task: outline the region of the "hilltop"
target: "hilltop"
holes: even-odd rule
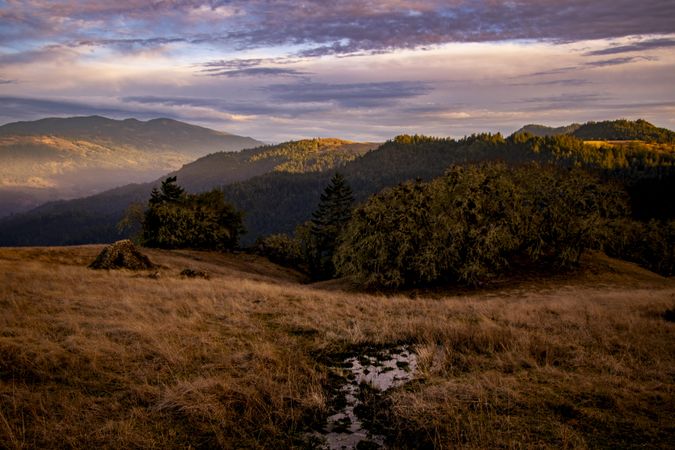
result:
[[[628,141],[642,141],[658,143],[675,143],[675,132],[664,128],[660,128],[642,119],[634,121],[620,119],[597,122],[589,122],[582,124],[575,123],[570,125],[555,128],[542,125],[530,124],[519,129],[514,133],[527,133],[538,136],[570,135],[585,140]]]
[[[597,253],[585,257],[579,270],[563,275],[499,280],[479,291],[414,291],[392,296],[341,290],[340,285],[305,284],[304,276],[251,255],[141,249],[160,267],[156,272],[96,271],[85,268],[101,250],[101,246],[0,249],[0,441],[10,448],[40,447],[171,448],[187,446],[213,448],[317,448],[328,417],[341,411],[340,389],[350,372],[343,360],[403,345],[417,356],[409,384],[380,393],[365,389],[357,415],[389,445],[404,448],[603,447],[669,447],[673,433],[675,343],[672,323],[665,320],[675,294],[673,281]],[[179,274],[186,268],[208,272],[210,279],[187,279]]]
[[[529,124],[522,127],[514,133],[528,133],[532,135],[541,137],[563,135],[573,134],[581,125],[581,124],[574,123],[566,126],[556,127],[551,127],[543,125],[535,124]]]
[[[212,130],[169,119],[141,121],[135,119],[115,120],[97,116],[90,117],[51,118],[28,122],[17,122],[0,126],[0,216],[23,211],[49,200],[80,197],[132,182],[150,181],[199,157],[218,151],[231,151],[262,145],[258,140]]]

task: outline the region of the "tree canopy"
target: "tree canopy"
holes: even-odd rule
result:
[[[240,234],[244,231],[242,223],[243,215],[230,204],[225,202],[223,192],[217,189],[199,194],[187,194],[176,182],[176,177],[169,177],[163,181],[159,190],[153,189],[143,220],[142,239],[143,244],[150,247],[172,248],[219,249],[232,249],[237,245]]]

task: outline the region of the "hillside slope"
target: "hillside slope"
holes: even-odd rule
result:
[[[405,343],[417,359],[409,384],[380,393],[366,390],[358,416],[382,435],[387,446],[395,448],[499,448],[514,447],[561,448],[670,448],[675,410],[675,341],[673,323],[665,320],[665,310],[673,308],[674,282],[600,255],[588,255],[578,272],[549,278],[506,280],[478,292],[424,291],[386,297],[360,292],[328,291],[317,285],[302,284],[302,276],[252,256],[179,251],[142,250],[161,268],[153,272],[95,271],[86,268],[102,247],[0,249],[0,441],[8,448],[197,448],[317,448],[324,437],[328,417],[341,411],[339,391],[348,381],[347,356],[362,357],[374,349],[390,349]],[[180,272],[188,267],[209,272],[210,280],[181,278]]]
[[[146,203],[153,187],[158,181],[148,183],[133,184],[113,189],[88,197],[65,201],[50,202],[23,214],[18,214],[0,221],[0,245],[65,245],[114,241],[122,236],[116,226],[129,204],[136,202]],[[313,139],[288,142],[273,146],[266,146],[235,152],[218,152],[203,157],[169,174],[177,176],[179,184],[191,192],[200,192],[246,180],[272,172],[279,174],[298,174],[301,170],[318,174],[338,167],[366,153],[379,144],[359,143],[334,139]]]

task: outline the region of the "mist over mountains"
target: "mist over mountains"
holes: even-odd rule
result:
[[[254,139],[216,131],[165,118],[146,121],[133,119],[115,120],[97,116],[66,118],[50,118],[29,122],[17,122],[0,126],[0,217],[27,210],[49,200],[81,197],[126,184],[150,181],[202,156],[219,151],[234,151],[263,144]]]

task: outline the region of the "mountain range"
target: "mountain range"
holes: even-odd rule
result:
[[[245,213],[245,225],[248,231],[242,242],[249,245],[259,236],[282,232],[292,232],[295,227],[310,218],[322,192],[334,172],[339,169],[352,187],[356,200],[361,201],[384,188],[412,179],[430,179],[440,175],[452,164],[497,160],[518,164],[534,161],[558,161],[562,164],[581,164],[550,150],[557,145],[584,146],[573,136],[580,131],[591,134],[593,139],[615,139],[619,135],[628,140],[646,140],[665,143],[673,142],[673,132],[642,121],[619,121],[593,122],[577,126],[558,128],[559,134],[566,135],[574,128],[570,139],[551,143],[548,150],[542,151],[516,136],[533,129],[546,130],[543,126],[525,126],[508,139],[488,133],[466,137],[458,140],[417,136],[400,136],[385,143],[358,143],[336,139],[311,139],[257,147],[234,152],[217,152],[198,159],[175,171],[163,174],[176,176],[179,184],[189,192],[200,192],[214,188],[222,189],[227,200]],[[115,227],[133,202],[145,204],[153,187],[158,185],[163,176],[152,182],[126,185],[91,196],[67,201],[49,202],[26,213],[0,220],[0,245],[60,245],[109,242],[128,235],[129,231],[121,232]],[[606,150],[596,149],[597,155]]]
[[[202,156],[219,151],[231,151],[260,146],[262,142],[250,138],[217,131],[165,118],[146,121],[133,119],[115,120],[97,116],[90,117],[50,118],[29,122],[17,122],[0,126],[0,217],[27,210],[49,200],[81,197],[129,183],[150,181]]]

